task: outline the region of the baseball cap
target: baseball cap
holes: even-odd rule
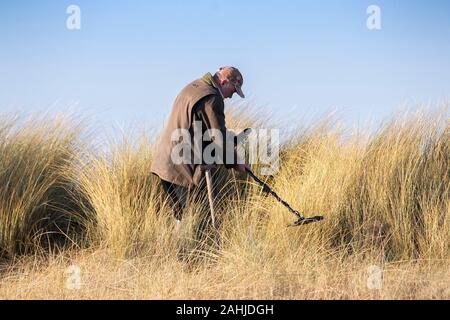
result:
[[[234,85],[237,93],[241,98],[245,98],[245,96],[242,90],[243,81],[243,77],[239,70],[237,68],[229,66],[225,66],[227,67],[223,67],[219,68],[219,72]]]

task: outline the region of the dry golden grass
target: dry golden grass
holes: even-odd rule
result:
[[[440,112],[397,116],[374,133],[349,135],[328,119],[310,128],[297,128],[282,146],[280,171],[267,180],[285,200],[307,216],[322,214],[327,218],[322,222],[295,228],[285,228],[294,217],[275,200],[262,194],[260,188],[243,176],[222,169],[216,177],[221,198],[217,200],[221,223],[219,236],[209,229],[200,237],[199,230],[208,212],[206,196],[200,192],[191,198],[181,230],[176,235],[173,220],[150,169],[152,158],[152,142],[146,134],[132,141],[126,136],[119,142],[112,142],[104,153],[88,148],[80,125],[74,120],[41,118],[22,123],[4,116],[0,120],[0,245],[3,261],[0,265],[0,299],[14,299],[317,299],[450,299],[450,129],[446,107]],[[256,118],[234,112],[228,127],[269,127],[267,118],[260,116]],[[369,288],[371,265],[383,270],[380,288]],[[79,267],[81,283],[79,289],[69,289],[73,273],[71,265]]]
[[[254,248],[247,248],[239,256],[234,252],[227,252],[217,262],[193,268],[173,257],[141,256],[125,259],[116,258],[109,251],[98,249],[48,257],[28,257],[15,262],[14,270],[4,270],[0,287],[0,299],[448,299],[450,292],[448,280],[450,276],[448,261],[406,261],[381,264],[376,260],[330,255],[319,252],[317,257],[309,256],[307,260],[297,261],[301,256],[286,256],[278,262],[257,257]],[[378,290],[371,290],[366,286],[369,275],[367,267],[374,263],[383,268],[382,288]],[[81,281],[79,289],[70,289],[70,278],[69,267],[75,264],[80,268]]]
[[[49,121],[48,117],[43,116],[26,119],[14,115],[0,118],[0,256],[9,257],[51,244],[56,245],[62,245],[70,239],[77,241],[82,232],[82,227],[86,218],[80,208],[80,204],[84,203],[83,195],[69,176],[78,169],[76,163],[80,157],[84,147],[79,138],[82,127],[78,121],[70,121],[65,117],[57,117]]]

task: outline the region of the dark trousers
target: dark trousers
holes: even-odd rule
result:
[[[187,194],[187,188],[182,187],[169,182],[162,179],[159,179],[163,190],[163,194],[167,199],[169,205],[173,212],[175,219],[180,220],[182,219],[183,209],[185,205]]]
[[[205,238],[216,242],[218,241],[218,235],[211,223],[210,210],[207,193],[207,186],[206,179],[202,178],[199,185],[191,189],[179,186],[170,182],[158,178],[163,191],[163,195],[167,203],[171,209],[176,220],[182,220],[184,210],[187,204],[191,201],[195,203],[201,203],[201,215],[199,220],[195,227],[195,234],[197,239],[202,243]],[[220,215],[221,209],[216,200],[214,201],[217,221],[216,226],[217,229],[220,225]],[[215,186],[214,186],[212,191],[214,200],[216,198],[217,194]],[[208,235],[212,230],[214,237]]]
[[[205,204],[205,214],[209,214],[209,206],[207,194],[207,185],[206,180],[204,176],[202,176],[199,185],[193,188],[189,189],[172,183],[164,180],[158,177],[161,186],[163,191],[163,195],[169,206],[173,212],[174,216],[177,220],[181,220],[183,215],[183,211],[188,201],[192,201]],[[217,194],[215,186],[214,185],[212,191],[214,200],[216,198]]]

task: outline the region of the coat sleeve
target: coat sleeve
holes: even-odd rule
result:
[[[222,156],[223,162],[228,169],[233,167],[237,162],[237,156],[235,148],[233,146],[232,150],[227,150],[226,135],[227,131],[224,110],[224,106],[223,99],[215,95],[211,95],[201,99],[193,111],[196,113],[196,118],[200,119],[205,127],[207,127],[203,129],[216,129],[220,131],[222,135],[223,139],[221,144],[216,143],[216,151],[221,152]],[[227,159],[226,155],[228,151],[232,155],[232,159]],[[229,147],[234,145],[229,143]]]

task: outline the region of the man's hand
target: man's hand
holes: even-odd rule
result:
[[[242,173],[246,173],[246,168],[248,168],[246,164],[237,164],[235,165],[234,165],[233,169],[237,171]]]

